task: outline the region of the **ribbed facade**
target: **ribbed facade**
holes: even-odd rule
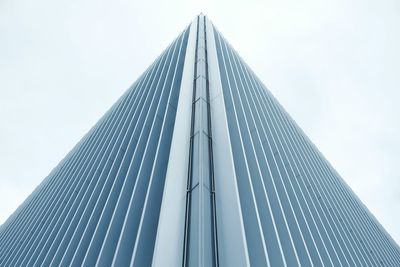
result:
[[[0,266],[67,266],[92,266],[97,263],[103,266],[111,265],[124,266],[131,264],[138,266],[149,266],[151,262],[164,183],[182,75],[182,70],[187,44],[188,30],[185,30],[146,71],[138,80],[118,101],[54,170],[2,227],[0,234]]]
[[[340,177],[260,81],[219,33],[215,30],[217,51],[229,130],[231,141],[244,224],[250,261],[255,266],[313,266],[400,266],[400,254],[397,247]]]
[[[248,266],[400,266],[400,249],[287,113],[205,16],[200,15],[191,24],[162,54],[102,118],[0,228],[0,266]]]

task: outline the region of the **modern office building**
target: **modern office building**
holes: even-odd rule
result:
[[[169,46],[118,101],[83,138],[0,228],[0,266],[129,266],[330,266],[400,266],[400,250],[398,246],[276,100],[205,16],[200,15]]]

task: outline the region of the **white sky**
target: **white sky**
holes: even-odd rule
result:
[[[400,1],[341,0],[219,1],[153,1],[35,0],[1,0],[0,5],[0,224],[6,219],[129,86],[194,17],[202,11],[207,14],[221,32],[258,75],[397,242],[400,243],[400,104]]]

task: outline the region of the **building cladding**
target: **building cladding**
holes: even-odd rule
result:
[[[170,45],[84,137],[0,228],[0,266],[110,266],[396,266],[400,266],[400,249],[396,244],[272,95],[205,16],[199,15]]]

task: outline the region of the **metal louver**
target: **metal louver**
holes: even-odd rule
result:
[[[139,78],[118,101],[83,138],[0,228],[0,266],[273,266],[400,266],[400,249],[397,245],[262,83],[204,15],[199,15]]]

